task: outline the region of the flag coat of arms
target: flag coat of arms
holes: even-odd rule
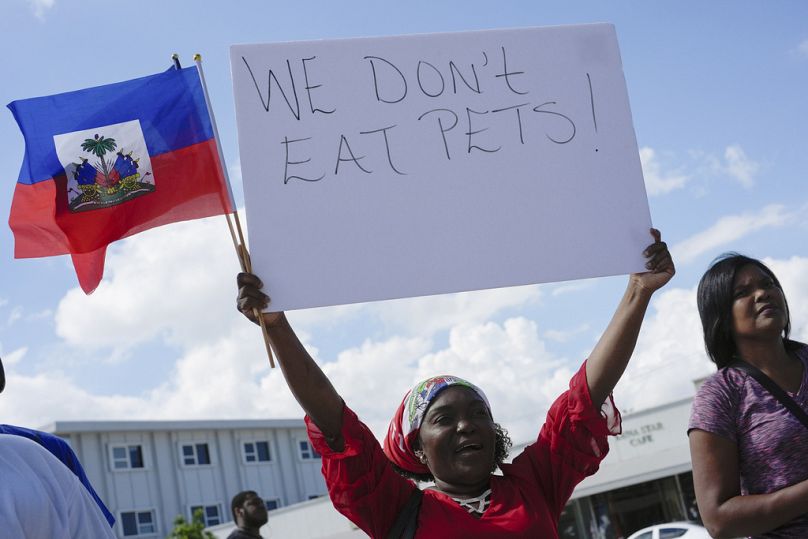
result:
[[[9,106],[25,139],[25,153],[12,204],[9,223],[15,238],[15,258],[23,258],[70,254],[82,289],[90,294],[102,279],[106,247],[111,242],[163,224],[233,212],[234,204],[223,171],[204,92],[197,68],[173,69],[161,73],[123,82],[50,96],[14,101]]]

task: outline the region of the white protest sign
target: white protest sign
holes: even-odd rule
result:
[[[651,242],[649,212],[615,32],[612,24],[233,46],[230,51],[252,263],[271,297],[273,311],[619,274],[643,270],[642,249]]]

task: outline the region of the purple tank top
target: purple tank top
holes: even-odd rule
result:
[[[765,389],[746,373],[733,368],[725,368],[712,375],[699,389],[693,403],[688,429],[699,429],[728,439],[738,445],[741,494],[768,494],[808,478],[808,429]],[[808,538],[808,513],[777,529],[757,537],[769,539],[776,538]],[[797,350],[797,356],[803,363],[803,377],[798,392],[788,394],[808,413],[808,346]]]

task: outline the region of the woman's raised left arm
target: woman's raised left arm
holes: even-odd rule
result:
[[[622,375],[634,350],[642,322],[652,294],[667,283],[673,276],[675,272],[674,264],[666,244],[661,241],[661,234],[657,229],[651,229],[651,234],[655,241],[645,249],[643,253],[647,260],[646,266],[648,271],[631,275],[625,292],[608,326],[599,340],[586,363],[586,377],[592,401],[598,408],[605,401]]]

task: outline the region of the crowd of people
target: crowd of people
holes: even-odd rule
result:
[[[650,296],[673,277],[674,263],[658,231],[651,230],[655,241],[644,251],[648,271],[631,275],[626,291],[608,327],[563,394],[553,403],[534,443],[526,447],[509,465],[503,462],[511,443],[505,430],[494,421],[491,406],[482,389],[468,381],[449,375],[434,376],[417,384],[404,395],[381,445],[337,392],[297,338],[283,312],[267,312],[262,314],[289,388],[305,411],[310,440],[323,457],[323,472],[334,507],[372,537],[558,537],[557,521],[576,484],[595,472],[608,451],[607,436],[621,433],[620,416],[610,395],[631,357]],[[808,515],[804,504],[808,490],[808,388],[808,346],[790,339],[790,314],[783,290],[774,273],[760,261],[733,253],[719,257],[703,276],[697,293],[706,349],[719,370],[705,382],[695,398],[689,428],[696,494],[701,517],[713,537],[808,537]],[[238,276],[238,310],[255,322],[256,309],[272,309],[259,277],[243,273]],[[421,490],[418,482],[431,485]]]
[[[343,399],[297,337],[283,312],[274,312],[257,275],[239,273],[237,308],[254,323],[260,310],[267,331],[289,389],[303,409],[310,442],[322,458],[322,470],[333,506],[371,537],[558,537],[557,521],[578,482],[595,473],[609,450],[608,437],[621,434],[621,418],[611,394],[631,358],[651,296],[671,280],[675,272],[673,260],[658,231],[652,229],[653,242],[644,250],[647,271],[630,275],[624,294],[602,336],[562,393],[550,407],[535,440],[509,463],[504,462],[512,445],[506,430],[495,421],[494,411],[484,391],[472,382],[446,373],[421,381],[404,394],[381,444]],[[688,429],[698,510],[712,537],[808,538],[808,368],[808,346],[790,338],[790,313],[783,289],[774,273],[759,260],[732,253],[719,257],[703,276],[696,291],[706,350],[718,370],[702,384],[694,400]],[[48,433],[11,425],[0,425],[0,519],[3,536],[25,538],[115,537],[115,519],[94,490],[75,454],[64,441]],[[258,538],[268,516],[263,499],[251,490],[233,497],[231,508],[236,528],[228,539]],[[0,393],[6,384],[0,360]]]

